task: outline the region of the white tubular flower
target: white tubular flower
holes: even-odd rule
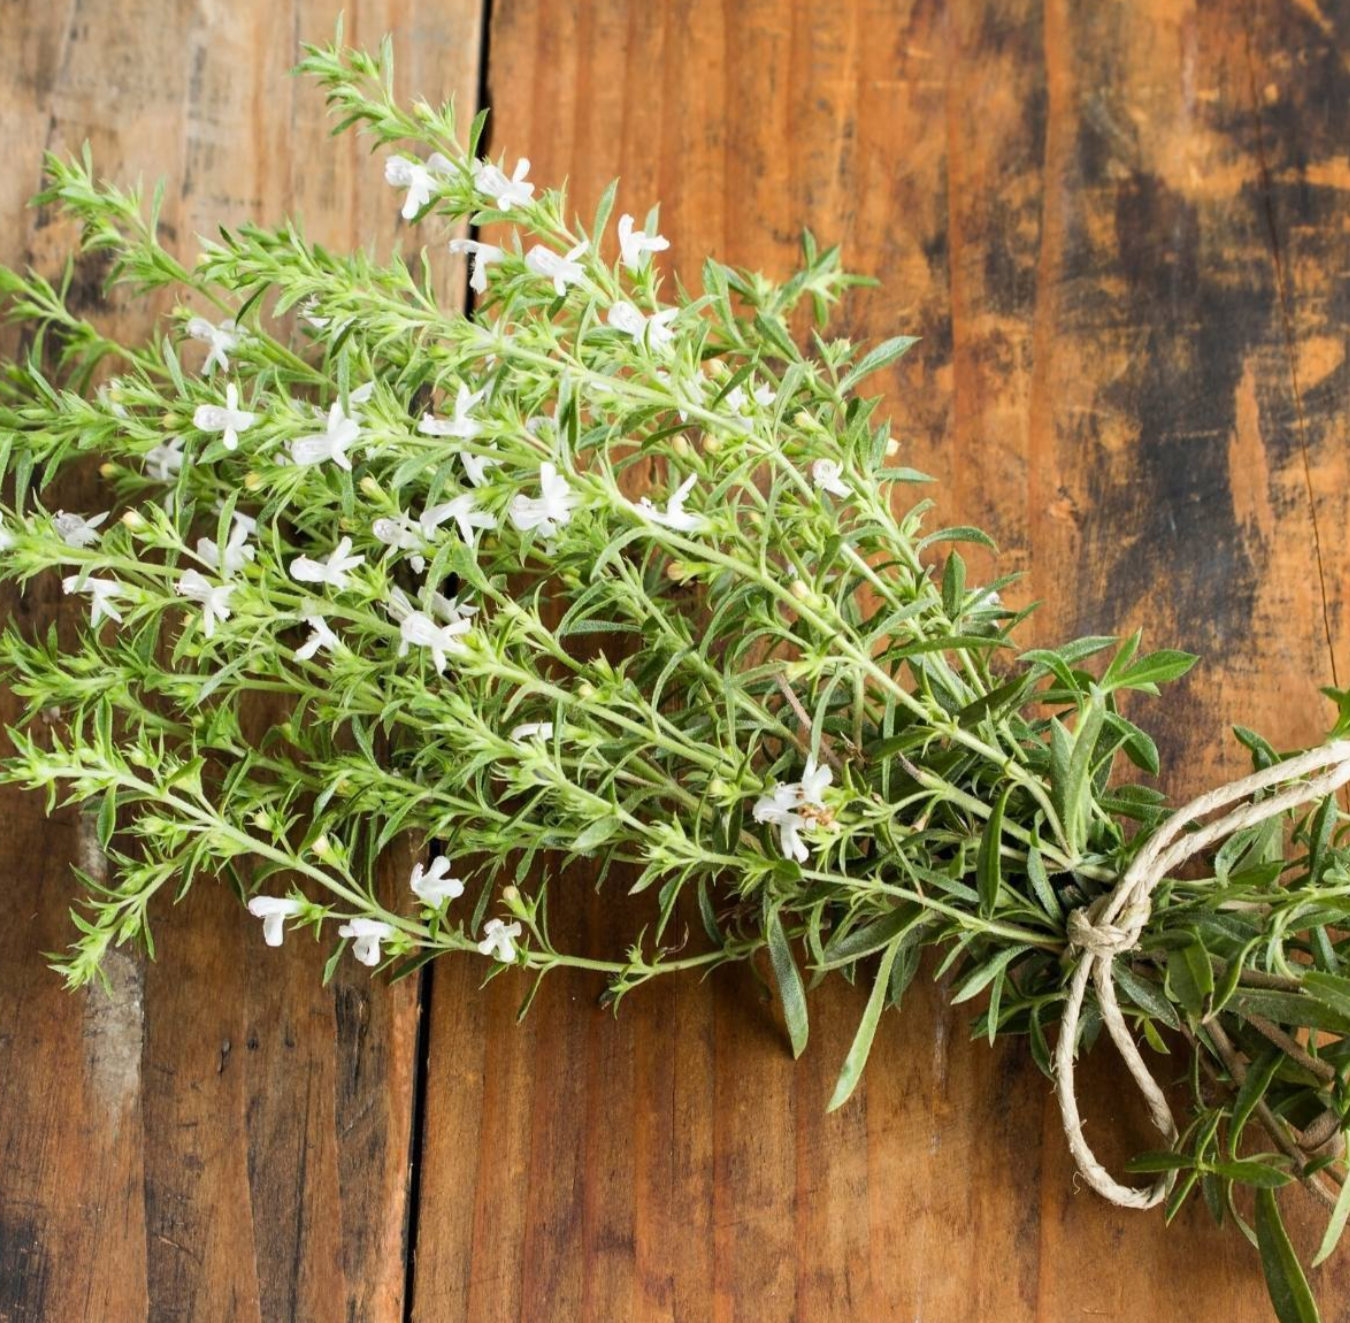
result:
[[[466,884],[460,879],[449,875],[452,861],[440,854],[430,861],[426,868],[419,862],[414,866],[410,879],[411,890],[428,907],[436,909],[449,900],[456,899],[464,894]]]
[[[530,740],[548,741],[552,739],[554,734],[554,726],[553,722],[529,722],[518,725],[510,731],[510,740],[515,743],[520,743]]]
[[[482,423],[471,415],[471,411],[484,397],[485,391],[471,393],[466,385],[461,384],[458,388],[453,419],[441,419],[429,412],[424,413],[418,425],[418,431],[425,435],[453,437],[463,440],[472,440],[482,432]]]
[[[224,406],[212,405],[199,405],[194,414],[194,425],[203,431],[222,433],[225,449],[232,451],[238,447],[238,433],[252,426],[256,420],[256,414],[238,409],[239,397],[238,387],[233,383],[229,383],[226,390],[226,402]]]
[[[621,299],[610,306],[606,315],[607,323],[616,330],[628,335],[636,341],[641,342],[647,319],[635,305]]]
[[[753,816],[757,823],[772,825],[778,829],[781,849],[785,857],[804,863],[809,857],[809,849],[801,835],[802,830],[813,822],[814,816],[798,811],[804,808],[823,810],[825,806],[823,796],[833,779],[833,772],[827,767],[819,767],[814,757],[808,757],[800,782],[773,784],[768,794],[761,796],[754,805]]]
[[[799,834],[806,821],[793,808],[799,803],[796,785],[774,785],[769,794],[760,797],[753,807],[753,818],[758,823],[772,825],[778,829],[781,849],[784,856],[804,863],[809,857],[809,850]]]
[[[305,466],[331,461],[349,473],[352,469],[352,463],[347,452],[361,437],[358,415],[346,415],[340,400],[333,403],[329,412],[325,432],[295,439],[290,444],[290,454],[295,464]],[[356,402],[354,393],[351,401]]]
[[[420,526],[403,513],[394,518],[381,518],[374,521],[370,530],[375,539],[385,545],[398,550],[414,553],[410,556],[410,564],[417,573],[421,573],[425,567],[425,540]]]
[[[465,451],[460,453],[459,457],[469,481],[475,488],[481,487],[489,481],[485,470],[501,466],[501,461],[496,452],[496,446],[488,446],[488,453],[481,454]]]
[[[819,489],[827,491],[840,498],[849,498],[852,494],[851,490],[841,477],[842,467],[837,461],[827,458],[823,458],[815,460],[810,468],[813,484]]]
[[[558,529],[570,521],[573,509],[581,499],[577,493],[573,492],[551,462],[544,462],[540,468],[541,495],[534,499],[519,493],[513,498],[508,509],[509,518],[519,531],[524,532],[537,529],[546,537],[552,537]]]
[[[470,275],[469,282],[470,288],[480,295],[487,291],[487,266],[500,262],[504,254],[500,247],[475,240],[459,238],[450,241],[449,250],[453,254],[467,255]]]
[[[762,407],[768,407],[775,402],[777,395],[775,388],[766,383],[755,387],[752,393],[754,401]]]
[[[472,622],[464,618],[444,625],[439,624],[423,611],[413,609],[401,618],[400,625],[400,644],[398,655],[403,658],[413,646],[428,649],[431,653],[434,666],[438,673],[444,673],[449,655],[463,651],[463,646],[459,641],[459,636],[469,631]]]
[[[624,265],[633,270],[637,270],[643,265],[646,254],[666,250],[670,247],[669,240],[658,234],[649,236],[643,231],[634,229],[634,218],[629,214],[623,214],[618,221],[618,235],[621,252],[621,260]]]
[[[516,205],[527,205],[532,199],[535,186],[526,180],[530,167],[529,158],[520,158],[511,177],[507,177],[501,168],[489,161],[475,160],[472,165],[475,187],[479,193],[493,201],[499,211],[508,212]]]
[[[390,186],[407,189],[407,194],[401,212],[403,219],[411,221],[427,206],[438,185],[437,176],[444,177],[454,172],[451,162],[440,153],[433,153],[425,163],[392,154],[385,162],[385,180]]]
[[[376,382],[372,380],[353,390],[349,391],[348,402],[353,405],[359,405],[367,403],[373,396],[376,386]],[[351,416],[356,421],[356,414]]]
[[[681,532],[693,532],[703,526],[703,517],[684,510],[684,503],[696,482],[696,475],[692,475],[668,498],[665,510],[660,510],[645,495],[637,502],[635,509],[645,519]]]
[[[65,544],[73,548],[85,548],[95,544],[100,536],[98,529],[109,517],[108,512],[104,512],[89,518],[59,510],[53,520],[53,527]]]
[[[565,295],[569,286],[585,280],[585,269],[576,259],[586,252],[589,246],[588,241],[582,241],[569,250],[566,254],[560,255],[541,245],[534,245],[525,256],[525,264],[528,270],[535,274],[553,281],[556,294],[561,297]]]
[[[204,342],[210,347],[202,369],[203,375],[209,374],[218,365],[227,372],[230,367],[228,354],[235,351],[243,338],[243,333],[232,318],[224,320],[218,326],[199,316],[194,316],[186,324],[187,334],[194,339]]]
[[[477,946],[478,951],[485,956],[491,956],[501,963],[508,964],[515,962],[517,952],[514,939],[520,936],[522,930],[520,922],[505,923],[501,920],[494,918],[486,922],[483,930],[484,936]]]
[[[353,939],[353,954],[360,963],[368,967],[373,967],[379,964],[381,957],[380,943],[393,937],[396,931],[393,926],[382,921],[360,918],[354,918],[338,928],[338,936]]]
[[[157,482],[170,482],[183,467],[185,457],[182,452],[183,442],[182,437],[170,437],[167,443],[158,444],[144,454],[143,459],[146,474]]]
[[[428,540],[433,539],[438,528],[446,521],[452,519],[456,522],[462,541],[469,546],[475,546],[478,531],[496,529],[497,521],[495,515],[480,508],[473,493],[465,492],[450,501],[427,508],[420,517],[419,522],[422,535]]]
[[[300,304],[299,311],[301,317],[308,325],[319,331],[325,328],[332,322],[330,317],[320,315],[320,304],[317,295],[311,295]]]
[[[320,650],[336,653],[342,646],[341,641],[328,625],[323,616],[307,613],[301,618],[311,631],[308,640],[294,651],[294,658],[299,661],[311,660]]]
[[[285,920],[301,913],[304,908],[303,902],[293,899],[268,896],[255,896],[248,901],[247,908],[251,915],[262,920],[264,941],[270,947],[279,947],[283,944]]]
[[[318,561],[306,556],[299,556],[291,562],[289,573],[300,582],[327,584],[340,591],[345,590],[349,585],[348,572],[365,562],[365,555],[351,555],[352,539],[348,536],[342,538],[332,553],[324,561]]]
[[[468,628],[469,619],[479,611],[476,606],[459,603],[457,598],[447,597],[434,590],[430,595],[429,608],[432,615],[446,624],[459,626],[462,622]]]
[[[808,756],[803,771],[802,778],[797,785],[800,802],[821,809],[825,807],[823,796],[825,790],[833,783],[833,771],[827,766],[818,766],[814,756]]]
[[[126,596],[126,589],[117,581],[96,577],[85,577],[74,575],[62,579],[63,592],[67,594],[88,593],[91,598],[91,625],[95,627],[106,617],[120,624],[123,618],[113,603],[113,599]]]
[[[648,317],[632,304],[620,299],[607,310],[606,319],[610,326],[629,336],[637,343],[645,343],[654,351],[665,353],[673,346],[674,334],[669,325],[678,315],[678,308],[666,309]]]
[[[232,527],[223,554],[214,539],[200,538],[196,544],[196,555],[209,567],[227,576],[237,573],[248,563],[255,559],[256,549],[246,544],[256,527],[256,519],[235,511],[232,518]]]
[[[229,599],[235,588],[234,584],[214,584],[195,569],[188,569],[175,585],[175,593],[203,605],[203,632],[208,639],[212,637],[217,622],[227,620],[231,614]]]
[[[0,522],[0,552],[11,549],[15,544],[15,536],[9,531]]]

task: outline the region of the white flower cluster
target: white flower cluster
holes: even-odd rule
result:
[[[587,499],[570,479],[561,452],[538,462],[537,487],[502,480],[507,457],[497,444],[511,436],[490,410],[489,386],[458,382],[447,413],[426,409],[405,434],[458,442],[451,452],[462,470],[464,489],[418,511],[397,508],[370,521],[369,537],[422,575],[448,528],[470,549],[503,524],[551,544]],[[714,384],[702,363],[687,364],[676,354],[679,307],[645,309],[612,291],[613,282],[583,238],[562,250],[537,242],[512,260],[511,272],[548,283],[559,300],[580,287],[601,303],[605,327],[644,355],[648,371],[666,387],[682,423],[695,414],[704,425],[769,436],[768,415],[777,398],[774,386],[748,375],[713,399]],[[347,533],[325,554],[296,554],[286,567],[290,580],[335,596],[362,590],[379,601],[397,626],[397,657],[424,652],[439,674],[465,649],[476,610],[425,586],[417,601],[400,587],[383,587]],[[259,574],[255,518],[233,509],[228,536],[195,541],[196,567],[181,570],[172,591],[199,609],[200,634],[209,641],[236,610],[257,611],[259,598],[240,594],[250,573]],[[356,457],[377,455],[364,414],[377,389],[373,380],[315,411],[318,429],[284,440],[279,464],[352,473]],[[803,863],[811,854],[804,835],[830,820],[823,798],[833,774],[810,757],[798,782],[772,785],[753,807],[754,820],[775,828],[783,855]],[[278,428],[293,409],[270,409],[256,393],[246,408],[238,383],[227,380],[217,401],[196,405],[191,422],[230,452],[264,419]],[[401,216],[416,221],[455,183],[459,167],[438,153],[423,161],[393,155],[384,162],[385,181],[405,192]],[[489,160],[470,161],[466,177],[485,206],[506,215],[533,204],[528,160],[520,160],[511,174]],[[626,506],[638,520],[683,536],[708,530],[710,516],[688,509],[698,476],[689,473],[658,503],[646,495]],[[89,597],[91,623],[123,622],[123,610],[144,603],[143,590],[91,572],[89,566],[63,579],[64,591]],[[286,620],[309,631],[291,655],[300,664],[348,650],[329,618],[351,614],[310,599],[287,611]],[[230,373],[232,357],[248,350],[253,335],[231,318],[216,324],[196,315],[185,322],[186,336],[207,346],[201,376]],[[411,893],[426,909],[438,912],[465,893],[448,857],[439,854],[411,872]],[[384,919],[355,914],[337,929],[361,963],[375,967],[400,929]],[[281,945],[287,920],[319,914],[303,898],[256,896],[249,903],[269,946]],[[632,215],[622,214],[617,227],[621,267],[641,274],[653,256],[671,247],[665,236],[638,229]],[[142,453],[143,473],[163,485],[179,481],[190,463],[183,437],[171,436]],[[479,295],[490,292],[490,272],[508,263],[507,250],[474,238],[458,238],[449,249],[470,259],[470,285]],[[58,510],[51,528],[74,551],[97,547],[108,512],[85,517]],[[522,924],[493,918],[485,924],[477,950],[505,964],[515,961]],[[839,460],[820,456],[809,465],[810,487],[842,500],[853,496]],[[553,721],[516,724],[508,738],[523,749],[553,741]],[[316,331],[331,325],[315,295],[300,304],[301,317]],[[534,417],[524,425],[532,438],[560,431],[560,421]],[[108,408],[125,417],[125,408],[110,395]],[[379,493],[372,477],[359,484],[369,494]],[[0,547],[12,545],[14,536],[0,529]],[[596,381],[596,397],[609,398],[609,387]]]

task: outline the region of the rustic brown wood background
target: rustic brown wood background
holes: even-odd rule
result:
[[[583,215],[612,174],[624,176],[621,204],[640,214],[659,197],[676,267],[695,275],[703,252],[783,274],[806,224],[885,284],[848,302],[851,334],[926,336],[886,385],[912,463],[942,476],[945,514],[990,527],[1042,609],[1039,638],[1146,626],[1151,644],[1193,647],[1208,659],[1155,720],[1179,795],[1242,767],[1225,724],[1250,723],[1284,746],[1315,739],[1328,719],[1316,687],[1349,672],[1350,9],[1334,0],[951,0],[346,0],[349,35],[364,43],[393,32],[403,91],[494,108],[493,147],[531,155],[540,179],[569,178]],[[1172,1228],[1075,1190],[1048,1088],[1016,1042],[989,1051],[930,987],[884,1024],[864,1088],[837,1116],[823,1109],[860,1001],[842,986],[815,996],[811,1053],[795,1066],[750,977],[734,970],[634,996],[617,1021],[596,1007],[593,982],[556,976],[522,1028],[512,1023],[520,987],[448,961],[392,990],[350,967],[324,992],[318,954],[266,952],[251,922],[208,885],[159,918],[160,960],[113,957],[114,996],[65,994],[40,954],[65,944],[69,863],[98,867],[79,819],[6,791],[0,804],[0,1323],[24,1320],[737,1320],[1266,1320],[1255,1254],[1193,1208]],[[0,260],[55,270],[70,233],[23,205],[40,181],[40,151],[90,141],[106,174],[170,179],[167,215],[184,253],[217,223],[298,211],[326,243],[391,242],[397,201],[362,148],[329,141],[318,94],[284,76],[301,39],[331,35],[335,0],[0,0]],[[1120,1073],[1103,1059],[1088,1069],[1090,1133],[1116,1158],[1149,1139]],[[1350,1251],[1314,1279],[1327,1320],[1350,1320]],[[48,589],[4,606],[46,618],[60,607]],[[594,902],[581,939],[599,943],[614,920]],[[102,314],[144,328],[151,310],[122,304]]]

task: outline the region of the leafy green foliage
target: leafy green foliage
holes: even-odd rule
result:
[[[81,620],[32,638],[17,615],[0,634],[0,669],[23,706],[3,775],[88,811],[110,864],[107,882],[80,875],[73,948],[56,962],[72,986],[94,979],[110,946],[150,940],[155,898],[221,875],[246,899],[290,902],[284,920],[333,943],[333,961],[361,948],[356,923],[379,925],[377,959],[399,978],[442,951],[492,952],[540,976],[565,963],[604,974],[612,1002],[656,975],[752,959],[772,971],[794,1053],[807,1047],[809,986],[833,971],[868,991],[830,1106],[842,1106],[858,1085],[883,1014],[926,966],[976,1009],[975,1034],[1024,1034],[1043,1069],[1073,963],[1066,916],[1110,891],[1167,807],[1159,791],[1120,778],[1120,761],[1157,775],[1160,757],[1133,704],[1187,673],[1193,656],[1100,636],[1018,653],[1003,581],[973,585],[959,544],[993,545],[978,528],[925,529],[930,507],[871,401],[853,393],[914,343],[902,335],[868,350],[825,335],[830,310],[857,280],[808,234],[801,269],[782,282],[707,260],[700,290],[665,291],[652,260],[611,261],[612,189],[586,231],[557,190],[506,200],[478,159],[482,117],[459,138],[454,108],[393,101],[390,54],[345,50],[339,41],[305,56],[339,123],[398,153],[400,178],[438,152],[415,223],[483,229],[473,315],[437,303],[428,272],[444,257],[329,253],[289,223],[223,230],[189,269],[160,243],[158,203],[97,179],[89,156],[51,160],[41,204],[72,215],[115,286],[172,293],[181,304],[145,344],[121,345],[67,307],[70,276],[0,271],[0,299],[29,348],[0,374],[0,472],[7,485],[0,578],[62,577]],[[1350,833],[1334,799],[1299,818],[1237,833],[1193,875],[1164,881],[1140,946],[1115,962],[1116,989],[1148,1052],[1171,1054],[1191,1104],[1179,1143],[1134,1168],[1170,1174],[1169,1218],[1194,1193],[1257,1240],[1280,1318],[1312,1317],[1271,1191],[1298,1180],[1331,1208],[1324,1257],[1343,1232],[1350,1031]],[[642,916],[628,948],[597,959],[560,950],[581,859]],[[456,896],[375,888],[377,864],[401,835],[446,856],[466,887]],[[53,482],[85,457],[100,464],[115,518],[85,527],[50,508]],[[200,371],[203,314],[227,319],[228,368]],[[354,427],[341,459],[298,462],[340,422]],[[237,447],[211,419],[237,387]],[[1280,758],[1262,738],[1237,730],[1258,767]],[[324,567],[342,541],[357,561],[336,581]],[[1101,1019],[1089,1003],[1080,1047],[1093,1044]],[[1238,1209],[1255,1189],[1255,1231]],[[121,618],[90,621],[95,601]]]

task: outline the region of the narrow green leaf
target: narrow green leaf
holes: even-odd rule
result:
[[[1229,1152],[1236,1157],[1241,1136],[1254,1110],[1261,1101],[1283,1058],[1283,1052],[1272,1047],[1250,1065],[1235,1101],[1232,1119],[1228,1133]]]
[[[890,365],[908,351],[914,344],[918,343],[918,338],[911,336],[897,336],[886,340],[866,353],[840,383],[840,393],[847,393],[859,382],[872,373]]]
[[[1341,1015],[1350,1018],[1350,978],[1319,971],[1311,971],[1303,976],[1303,987],[1306,992]]]
[[[1244,988],[1235,993],[1228,1003],[1228,1008],[1240,1015],[1257,1015],[1283,1025],[1327,1030],[1345,1036],[1350,1035],[1350,1018],[1311,996],[1271,990]]]
[[[1169,997],[1184,1008],[1192,1019],[1198,1020],[1205,1015],[1207,1000],[1214,990],[1213,969],[1209,956],[1197,938],[1167,953],[1166,986]]]
[[[887,996],[891,966],[896,956],[897,946],[892,944],[883,955],[874,985],[854,1039],[845,1060],[827,1110],[834,1111],[844,1104],[853,1093],[860,1079],[871,1049],[878,1021]]]
[[[902,935],[927,921],[929,913],[922,905],[905,903],[898,906],[883,917],[872,922],[857,926],[832,936],[824,947],[820,968],[831,969],[852,963],[883,948]]]
[[[987,533],[975,527],[969,526],[955,526],[941,529],[923,538],[917,545],[916,550],[920,552],[939,542],[947,541],[968,542],[985,546],[994,551],[999,550]]]
[[[1278,1189],[1290,1183],[1295,1179],[1291,1173],[1256,1160],[1235,1160],[1207,1164],[1207,1169],[1216,1175],[1261,1189]]]
[[[1158,1019],[1174,1030],[1180,1028],[1180,1020],[1172,1003],[1155,983],[1133,971],[1123,959],[1114,963],[1113,976],[1119,990],[1125,993],[1128,999],[1154,1019]]]
[[[1280,1217],[1277,1199],[1272,1189],[1262,1188],[1256,1191],[1255,1226],[1259,1251],[1272,1304],[1279,1323],[1320,1323],[1320,1315]]]
[[[808,1022],[805,991],[800,974],[781,920],[779,911],[776,907],[769,910],[766,921],[766,934],[771,963],[778,986],[794,1058],[799,1058],[807,1045],[808,1035]]]
[[[571,843],[571,850],[579,854],[587,854],[612,838],[619,829],[621,824],[618,816],[610,814],[597,819],[579,833]]]
[[[1151,686],[1179,678],[1187,673],[1196,664],[1198,656],[1175,650],[1161,650],[1141,658],[1114,676],[1109,683],[1110,689],[1145,689]]]
[[[1343,1184],[1320,1246],[1312,1262],[1313,1267],[1320,1266],[1335,1250],[1341,1238],[1350,1215],[1350,1179]]]
[[[1012,787],[1008,784],[996,800],[982,835],[976,862],[977,885],[981,913],[987,917],[996,910],[1002,882],[1001,850],[1003,823],[1007,803]]]
[[[1028,852],[1026,863],[1026,872],[1033,891],[1045,912],[1051,919],[1058,920],[1063,917],[1063,909],[1059,899],[1051,884],[1039,849],[1034,845]]]

